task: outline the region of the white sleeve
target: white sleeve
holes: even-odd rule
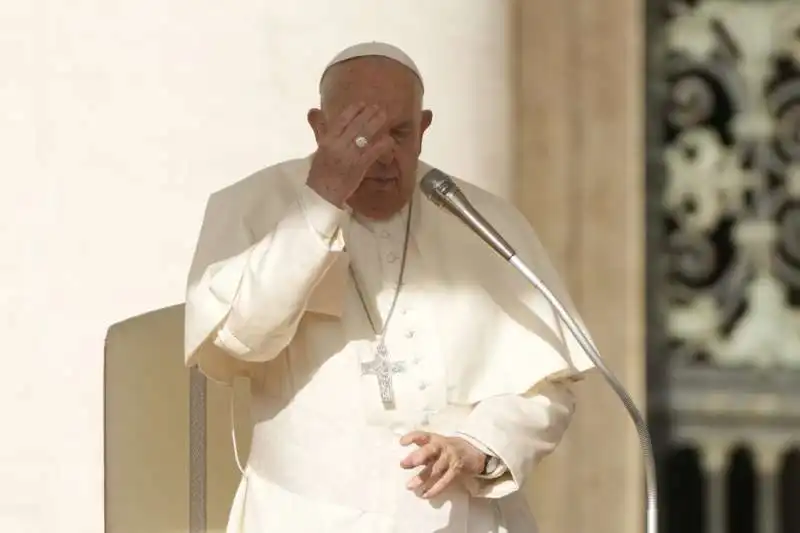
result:
[[[567,382],[557,381],[545,381],[523,396],[506,395],[489,398],[478,403],[458,432],[475,440],[499,458],[506,471],[500,476],[469,477],[464,479],[465,486],[474,497],[500,498],[521,488],[537,463],[555,449],[566,431],[574,411],[574,396]]]
[[[243,361],[254,362],[267,361],[277,356],[291,341],[314,288],[344,246],[339,224],[347,213],[326,201],[305,185],[295,197],[286,196],[292,205],[281,209],[282,215],[264,237],[254,243],[250,243],[249,230],[235,211],[236,207],[213,196],[209,201],[189,277],[186,302],[186,364],[193,365],[202,351],[205,358],[218,358],[226,355]]]

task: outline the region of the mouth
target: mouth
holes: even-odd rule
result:
[[[397,181],[397,177],[377,176],[367,176],[363,179],[366,181],[367,180],[375,182],[384,183],[388,183],[392,182]]]

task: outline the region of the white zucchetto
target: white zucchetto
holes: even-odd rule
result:
[[[400,49],[387,43],[373,41],[356,44],[345,49],[338,53],[326,66],[320,78],[320,87],[326,74],[331,67],[337,64],[353,59],[361,57],[376,56],[384,57],[397,62],[403,65],[412,71],[419,80],[424,92],[424,84],[418,68],[412,59],[404,52]]]

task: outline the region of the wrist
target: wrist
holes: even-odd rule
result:
[[[474,476],[479,476],[484,473],[492,458],[492,454],[482,446],[471,438],[465,435],[459,435],[455,437],[461,442],[466,449],[463,455],[465,459],[465,471]]]
[[[467,465],[467,468],[470,473],[475,476],[479,476],[483,474],[486,468],[490,458],[490,456],[473,447],[474,453],[470,454],[470,459]]]
[[[316,179],[311,174],[306,181],[306,185],[318,195],[327,202],[339,209],[345,209],[346,199],[341,193],[340,189],[327,180]]]

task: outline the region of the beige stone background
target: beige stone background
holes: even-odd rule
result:
[[[516,184],[520,206],[536,228],[569,287],[603,356],[642,409],[645,405],[644,192],[644,2],[640,0],[609,0],[602,2],[563,0],[556,2],[520,0],[516,2],[517,38],[518,180]],[[579,386],[579,410],[564,442],[546,463],[530,492],[544,532],[638,533],[643,530],[643,469],[637,436],[620,402],[598,375]]]

